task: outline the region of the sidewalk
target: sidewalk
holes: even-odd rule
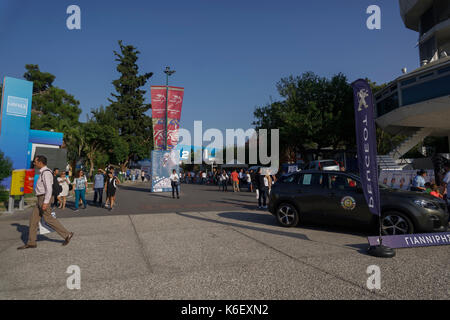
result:
[[[15,249],[27,239],[28,221],[0,221],[0,299],[399,299],[450,299],[450,279],[448,268],[448,247],[423,248],[398,251],[396,259],[386,260],[369,257],[360,251],[368,245],[364,236],[303,228],[285,229],[277,226],[271,216],[264,212],[248,211],[171,213],[67,218],[59,219],[68,230],[76,232],[68,247],[61,246],[62,241],[57,234],[39,236],[38,248],[19,251]],[[366,267],[376,263],[382,270],[383,287],[381,291],[371,292],[366,287]],[[72,264],[81,268],[81,290],[69,290],[65,284],[69,275],[66,271]]]

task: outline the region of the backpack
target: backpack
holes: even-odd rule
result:
[[[43,173],[47,171],[48,171],[52,174],[53,178],[52,190],[52,194],[57,196],[58,195],[62,192],[62,187],[59,183],[56,176],[54,176],[53,171],[49,169],[45,170],[44,170],[41,175],[41,179],[43,179]]]

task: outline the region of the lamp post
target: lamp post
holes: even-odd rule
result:
[[[166,99],[165,118],[165,131],[164,146],[164,150],[167,150],[167,146],[168,130],[168,103],[169,95],[168,97],[169,91],[168,93],[169,87],[168,89],[169,76],[170,76],[175,73],[175,70],[170,70],[170,67],[167,66],[164,72],[166,75]]]

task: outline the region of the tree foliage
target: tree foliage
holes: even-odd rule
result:
[[[277,89],[283,100],[270,103],[262,107],[257,107],[254,113],[256,119],[253,123],[257,129],[280,129],[280,150],[287,152],[281,155],[282,159],[287,160],[295,159],[296,153],[303,152],[309,148],[318,149],[329,147],[335,149],[353,147],[355,142],[354,134],[349,134],[349,128],[354,133],[353,93],[352,88],[343,74],[338,74],[329,79],[318,76],[311,72],[307,72],[297,77],[292,76],[282,79],[277,85]]]
[[[0,150],[0,181],[10,176],[11,176],[12,168],[12,163],[9,158],[5,157],[4,153]]]
[[[118,141],[122,146],[125,142],[128,146],[128,153],[122,166],[126,167],[130,160],[136,160],[145,158],[149,156],[152,145],[152,124],[151,117],[145,114],[152,106],[145,103],[144,95],[146,91],[141,89],[147,82],[154,73],[146,73],[138,76],[139,70],[137,62],[139,51],[134,47],[130,45],[125,45],[119,40],[120,52],[114,51],[118,64],[117,69],[120,75],[120,78],[112,82],[115,88],[116,93],[112,93],[112,99],[108,100],[112,103],[107,107],[108,113],[104,115],[112,118],[112,123],[118,130],[119,135],[124,141]]]

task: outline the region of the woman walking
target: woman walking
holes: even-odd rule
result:
[[[61,193],[58,196],[58,200],[60,205],[57,207],[64,210],[66,205],[66,199],[69,193],[69,189],[70,181],[66,175],[65,171],[64,173],[63,171],[60,176],[59,178],[58,176],[58,182],[62,189]]]
[[[107,199],[106,202],[107,204],[109,201],[109,211],[113,210],[115,199],[115,195],[117,187],[118,182],[120,181],[115,177],[111,171],[109,171],[107,180],[105,184],[106,194]],[[105,206],[106,208],[106,203]]]
[[[88,185],[86,177],[85,178],[84,173],[81,169],[76,175],[76,176],[73,183],[73,187],[75,195],[75,211],[78,211],[79,203],[80,199],[81,199],[83,203],[84,209],[86,209],[87,205],[86,198],[85,200],[85,195]]]
[[[172,192],[172,197],[175,198],[175,192],[176,190],[177,198],[178,200],[179,198],[179,193],[178,189],[179,185],[179,179],[180,181],[178,174],[177,175],[175,168],[169,178],[171,182]]]

